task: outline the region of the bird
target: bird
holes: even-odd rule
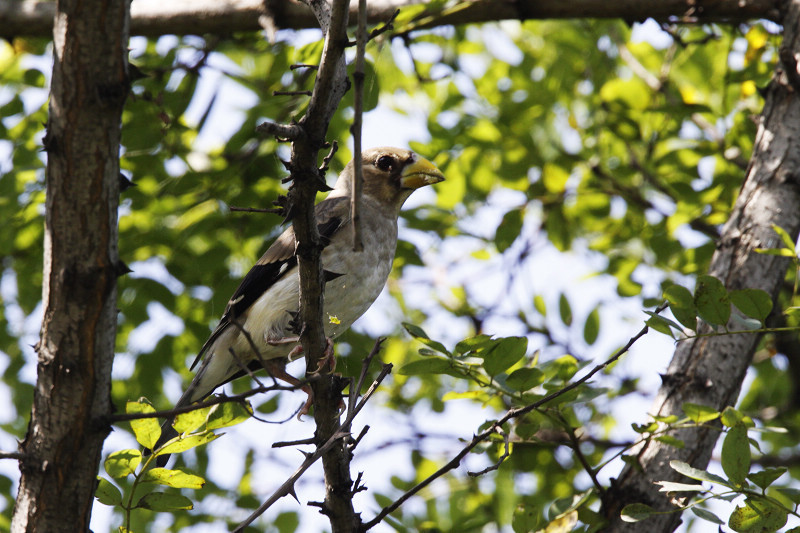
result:
[[[444,175],[434,164],[410,150],[390,147],[363,150],[361,157],[363,178],[359,217],[363,249],[354,252],[350,209],[354,168],[353,160],[345,166],[328,197],[315,206],[315,217],[322,243],[321,261],[324,272],[324,328],[329,344],[331,363],[333,369],[332,341],[348,329],[372,304],[383,289],[391,269],[396,249],[398,229],[397,221],[403,204],[416,189],[443,181]],[[299,341],[296,320],[299,308],[299,275],[296,253],[296,240],[293,227],[289,226],[271,245],[243,279],[231,298],[218,324],[200,350],[191,368],[200,365],[193,379],[176,404],[176,408],[190,405],[207,397],[222,385],[248,373],[244,368],[255,371],[266,367],[272,376],[296,385],[301,382],[284,370],[285,361],[302,351]],[[179,435],[168,418],[162,426],[162,433],[153,450]],[[158,456],[158,466],[166,465],[169,455],[163,454]],[[306,413],[311,401],[309,388],[309,398],[303,409]],[[257,347],[261,357],[253,351]]]

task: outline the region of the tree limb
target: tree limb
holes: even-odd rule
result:
[[[755,19],[780,20],[774,0],[727,0],[697,3],[693,6],[685,0],[631,0],[601,3],[596,0],[520,0],[514,1],[478,0],[458,4],[452,9],[429,9],[420,14],[414,29],[430,28],[445,25],[458,25],[506,20],[588,18],[623,18],[627,20],[644,20],[648,17],[667,22],[743,22]],[[131,6],[131,34],[152,37],[170,34],[185,35],[212,34],[225,35],[238,31],[317,28],[318,23],[310,10],[300,2],[285,0],[173,0],[169,2],[158,0],[135,0]],[[10,39],[14,37],[50,37],[55,13],[55,3],[48,0],[0,0],[0,36]],[[424,3],[424,0],[370,0],[367,12],[367,23],[376,24],[388,21],[396,9]],[[351,20],[356,20],[357,0],[352,0],[350,7]],[[399,27],[397,32],[408,31]]]
[[[122,109],[131,85],[127,66],[129,3],[124,0],[60,0],[55,6],[53,65],[47,132],[43,142],[47,152],[43,292],[44,316],[37,351],[37,375],[29,427],[22,446],[21,479],[10,530],[17,532],[52,531],[88,531],[102,447],[109,428],[96,422],[111,412],[111,375],[117,323],[117,276],[124,270],[118,256],[119,157]],[[28,4],[13,3],[23,13]]]

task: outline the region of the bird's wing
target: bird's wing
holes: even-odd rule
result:
[[[297,264],[296,252],[296,240],[293,228],[289,227],[274,242],[244,278],[230,299],[219,323],[199,352],[190,369],[194,368],[219,335],[238,317],[242,315],[258,299]],[[336,197],[324,200],[315,207],[315,214],[323,247],[329,245],[335,233],[349,221],[349,199],[345,197]],[[341,274],[325,272],[325,281],[330,281]]]

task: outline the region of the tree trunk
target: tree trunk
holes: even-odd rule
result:
[[[127,71],[128,3],[123,0],[59,0],[54,25],[54,61],[49,118],[44,143],[48,156],[44,255],[43,322],[38,350],[37,380],[29,429],[22,445],[21,480],[12,522],[12,532],[88,531],[97,473],[103,442],[110,428],[98,421],[111,412],[110,387],[116,328],[116,278],[120,268],[117,249],[117,219],[121,112],[129,87]]]
[[[800,90],[797,61],[800,56],[800,0],[793,0],[785,6],[782,61],[766,92],[765,104],[746,178],[730,219],[725,225],[708,273],[721,279],[729,290],[747,288],[763,289],[776,298],[784,280],[789,259],[756,253],[755,248],[779,248],[782,244],[771,225],[781,226],[796,240],[800,229]],[[744,377],[759,338],[755,333],[722,336],[697,338],[680,343],[670,364],[652,411],[660,415],[683,415],[682,406],[687,401],[721,410],[736,403]],[[669,467],[670,460],[681,460],[701,469],[706,469],[720,432],[713,428],[675,430],[672,435],[686,443],[682,450],[653,440],[637,452],[642,471],[627,466],[613,485],[606,512],[611,522],[610,531],[672,531],[680,524],[680,515],[676,513],[653,516],[644,523],[628,524],[620,521],[619,512],[625,504],[637,502],[645,503],[659,510],[675,510],[674,506],[654,482],[664,480],[680,481],[681,476]]]

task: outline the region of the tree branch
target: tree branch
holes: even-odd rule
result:
[[[780,18],[774,0],[728,0],[700,3],[689,9],[686,0],[647,0],[616,2],[599,2],[595,0],[519,0],[515,1],[480,0],[459,4],[453,9],[430,9],[419,14],[414,30],[445,25],[459,25],[505,20],[587,18],[623,18],[627,20],[644,20],[649,17],[666,22],[700,23],[717,21],[734,23],[763,18],[776,21]],[[185,35],[212,34],[225,35],[238,31],[317,28],[318,23],[310,10],[300,2],[285,0],[229,0],[222,2],[215,0],[137,0],[131,4],[131,34],[153,37],[170,34]],[[14,37],[51,37],[56,4],[48,0],[21,1],[17,0],[0,0],[0,36],[10,39]],[[367,12],[367,23],[376,24],[388,20],[397,9],[422,3],[426,0],[370,0]],[[350,7],[351,20],[356,20],[357,0],[353,0]],[[406,28],[398,28],[398,32],[410,31]]]
[[[365,50],[367,38],[366,31],[366,0],[359,0],[358,23],[356,37],[356,55],[355,68],[353,76],[354,82],[354,119],[350,129],[353,137],[354,147],[354,167],[352,191],[350,202],[350,211],[352,231],[352,250],[358,252],[363,250],[363,243],[361,239],[360,206],[361,202],[363,178],[362,157],[362,125],[363,101]]]
[[[297,124],[304,133],[292,143],[290,169],[293,182],[288,194],[294,230],[297,240],[297,254],[300,279],[300,319],[302,326],[301,340],[306,359],[306,374],[320,368],[327,342],[323,325],[323,273],[320,257],[322,246],[315,219],[314,206],[317,191],[325,190],[324,173],[317,166],[318,153],[326,144],[325,139],[329,123],[348,87],[348,83],[344,53],[347,42],[348,0],[336,0],[330,5],[324,0],[308,0],[308,4],[325,34],[323,52],[307,112]],[[339,411],[341,392],[339,380],[319,372],[311,384],[314,397],[315,438],[319,448],[325,447],[322,455],[326,489],[324,511],[329,518],[334,533],[353,531],[359,520],[353,509],[349,468],[350,455],[345,439],[340,438]]]
[[[117,277],[122,270],[117,248],[120,177],[119,159],[122,109],[131,86],[127,62],[128,48],[129,2],[122,0],[62,0],[53,4],[55,19],[52,82],[44,147],[47,152],[43,290],[41,339],[37,344],[37,375],[29,428],[20,449],[24,456],[20,465],[21,477],[11,527],[12,531],[88,531],[95,491],[97,469],[108,428],[95,422],[111,412],[111,375],[117,323]],[[14,3],[11,11],[27,12],[28,4]],[[7,4],[0,11],[0,21],[8,12]]]

